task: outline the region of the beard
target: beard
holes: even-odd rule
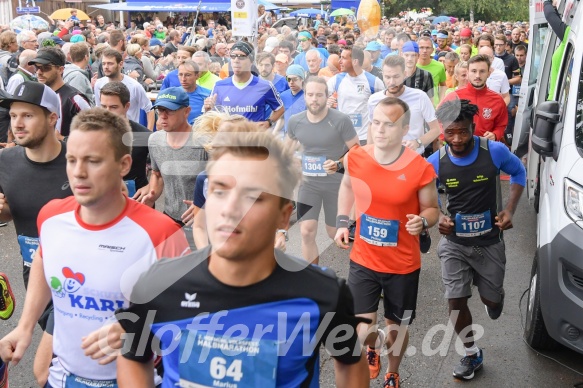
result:
[[[21,140],[16,140],[16,143],[24,148],[35,149],[42,145],[47,137],[51,133],[52,129],[47,126],[44,132]]]
[[[326,104],[321,104],[323,105],[317,104],[311,104],[307,106],[308,111],[313,115],[317,115],[321,113],[326,108]]]

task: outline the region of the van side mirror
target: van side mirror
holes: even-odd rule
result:
[[[559,103],[556,101],[546,101],[541,103],[537,106],[535,116],[531,141],[533,149],[541,156],[553,156],[553,135],[556,124],[559,122]]]

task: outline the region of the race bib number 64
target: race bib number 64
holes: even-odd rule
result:
[[[180,345],[179,386],[183,388],[227,387],[236,388],[249,388],[262,387],[271,388],[276,386],[276,378],[278,349],[276,341],[247,339],[229,338],[201,333],[193,333],[183,330]]]

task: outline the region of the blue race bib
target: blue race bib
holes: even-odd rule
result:
[[[128,190],[128,197],[131,198],[135,195],[136,191],[136,187],[135,180],[124,180],[124,182]]]
[[[67,375],[65,383],[65,388],[118,388],[117,381],[115,380],[96,380],[86,379],[72,374],[68,376]]]
[[[276,377],[278,358],[278,346],[276,341],[260,339],[246,339],[230,338],[212,335],[201,332],[191,332],[183,329],[180,344],[179,387],[202,387],[271,388],[276,387]]]
[[[318,156],[302,155],[302,171],[304,176],[328,176],[324,169],[323,165],[326,160],[326,156]]]
[[[349,114],[349,116],[355,128],[359,128],[362,127],[362,115],[360,114]]]
[[[33,259],[39,246],[39,239],[20,235],[17,237],[20,248],[21,255],[24,261],[24,266],[31,267]]]
[[[475,214],[456,214],[455,221],[455,229],[457,237],[474,237],[484,235],[490,232],[492,229],[491,215],[490,210],[484,211],[486,212]]]
[[[384,247],[396,247],[398,242],[399,220],[387,220],[378,218],[363,214],[360,220],[360,238],[369,244]]]
[[[512,95],[515,96],[519,96],[520,90],[520,85],[513,85],[512,88]]]

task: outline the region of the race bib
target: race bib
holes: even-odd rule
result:
[[[362,127],[362,115],[360,114],[349,114],[349,116],[355,128],[359,128]]]
[[[475,214],[456,214],[455,221],[455,229],[457,237],[474,237],[484,235],[490,232],[492,229],[491,215],[490,210],[484,211],[486,212]]]
[[[24,261],[24,266],[31,267],[33,259],[39,246],[39,239],[20,235],[17,237],[20,248],[21,255]]]
[[[519,96],[520,90],[520,85],[513,85],[512,88],[512,95],[515,96]]]
[[[136,191],[136,187],[135,180],[124,180],[124,182],[128,190],[128,197],[131,198],[135,195]]]
[[[246,388],[274,388],[276,384],[276,377],[278,358],[278,347],[276,341],[261,339],[257,340],[228,338],[202,333],[189,332],[183,329],[180,344],[179,386],[183,388],[227,387]]]
[[[363,214],[360,220],[360,238],[369,244],[384,247],[396,247],[398,242],[399,220],[387,220],[378,218]]]
[[[68,376],[67,375],[65,383],[65,388],[117,388],[118,386],[116,380],[96,380],[86,379],[72,374]]]
[[[328,176],[324,169],[323,165],[326,160],[326,156],[316,156],[302,155],[302,171],[304,176]]]

